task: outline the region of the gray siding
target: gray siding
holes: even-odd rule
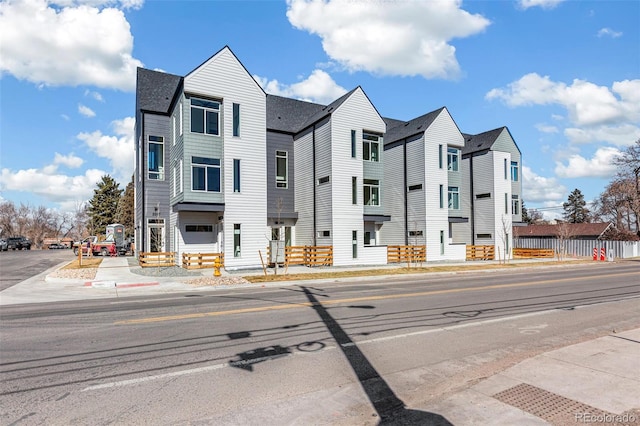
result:
[[[293,136],[291,135],[274,132],[267,132],[267,155],[266,159],[267,171],[267,200],[268,204],[267,209],[269,218],[278,218],[278,200],[282,199],[282,213],[295,212],[295,158]],[[288,156],[288,187],[285,189],[276,187],[276,151],[286,151]]]
[[[404,181],[404,168],[403,145],[399,144],[391,147],[385,147],[383,164],[385,176],[382,187],[384,199],[384,214],[391,216],[390,221],[384,223],[380,230],[381,240],[377,244],[398,245],[405,245],[405,224],[404,207],[406,191]]]

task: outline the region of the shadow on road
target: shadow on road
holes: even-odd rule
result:
[[[416,410],[407,409],[405,405],[395,394],[383,378],[379,374],[374,367],[345,331],[320,302],[309,287],[301,286],[302,290],[325,325],[349,362],[366,394],[379,416],[381,425],[413,425],[417,424],[424,425],[452,425],[447,419],[438,414]]]

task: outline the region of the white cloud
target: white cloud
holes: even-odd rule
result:
[[[543,9],[552,9],[556,7],[565,0],[520,0],[519,5],[521,8],[526,9],[533,7],[539,7]]]
[[[607,147],[602,147],[597,150],[592,159],[587,159],[577,154],[570,155],[567,160],[567,165],[557,161],[555,171],[556,175],[562,178],[606,177],[610,177],[614,175],[616,171],[616,167],[613,163],[613,159],[619,156],[621,152],[615,148]]]
[[[111,5],[124,8],[140,7],[142,0],[116,2],[112,1],[66,1],[52,2],[45,0],[16,0],[0,2],[0,26],[2,30],[2,53],[0,57],[0,73],[8,73],[20,79],[47,86],[67,85],[71,86],[86,85],[130,91],[135,89],[135,68],[144,64],[132,57],[133,41],[130,26],[121,10],[113,7],[97,8]]]
[[[77,138],[82,141],[94,152],[100,157],[105,158],[109,161],[113,169],[115,179],[119,182],[129,182],[133,173],[134,159],[134,128],[135,120],[132,116],[112,122],[112,127],[116,136],[106,135],[99,131],[95,131],[91,133],[81,133],[77,135]]]
[[[78,112],[82,115],[86,117],[94,117],[97,115],[96,114],[93,110],[86,106],[81,104],[79,104],[78,107]]]
[[[608,142],[620,146],[632,144],[637,139],[640,132],[640,79],[614,82],[611,87],[599,86],[587,81],[575,79],[570,86],[562,82],[554,82],[547,76],[543,77],[535,73],[530,73],[511,83],[505,88],[494,88],[484,96],[489,100],[498,99],[512,107],[535,105],[559,105],[567,110],[569,120],[574,127],[568,127],[565,131],[566,136],[573,142],[585,143],[592,142]]]
[[[540,176],[535,173],[527,166],[523,166],[522,170],[523,184],[523,198],[526,203],[534,203],[549,202],[556,204],[566,196],[567,188],[560,184],[556,178],[548,178]]]
[[[60,154],[56,152],[54,158],[54,165],[63,165],[70,168],[77,168],[81,166],[84,162],[83,158],[78,157],[73,154],[65,155]]]
[[[315,69],[308,78],[297,83],[286,85],[281,83],[276,80],[271,80],[255,75],[254,77],[267,93],[308,101],[324,104],[330,103],[348,91],[336,83],[329,74],[322,70]]]
[[[91,91],[87,89],[84,94],[86,97],[90,97],[97,101],[102,102],[104,102],[104,98],[103,97],[100,93],[95,91]]]
[[[622,32],[618,32],[613,30],[609,28],[603,28],[598,31],[597,36],[600,37],[605,37],[605,36],[613,38],[617,38],[622,36],[623,34]]]
[[[287,18],[295,28],[320,36],[322,45],[328,56],[351,72],[365,71],[383,75],[422,76],[426,78],[457,78],[460,74],[460,68],[455,55],[455,47],[450,44],[451,39],[467,37],[481,32],[490,24],[489,20],[478,14],[473,15],[460,8],[462,0],[432,1],[397,1],[307,0],[288,0]]]
[[[555,126],[540,123],[535,125],[536,129],[543,133],[558,133],[559,131],[557,127]]]

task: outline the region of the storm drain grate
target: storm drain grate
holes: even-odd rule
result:
[[[579,423],[587,417],[591,418],[612,419],[616,417],[615,415],[610,413],[528,384],[523,383],[493,395],[494,398],[502,402],[523,410],[555,425],[575,424]]]

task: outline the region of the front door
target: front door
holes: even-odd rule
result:
[[[165,240],[164,223],[164,219],[155,219],[148,224],[148,229],[147,252],[165,252]]]

